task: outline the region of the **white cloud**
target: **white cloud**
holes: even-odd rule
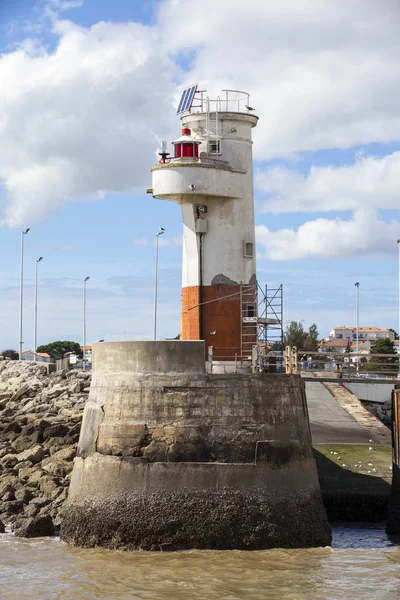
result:
[[[136,239],[134,242],[135,245],[138,246],[148,246],[149,244],[148,240],[142,237],[143,238]]]
[[[43,11],[43,16],[52,19],[57,19],[59,13],[68,11],[72,9],[81,7],[84,3],[84,0],[48,0],[44,2]]]
[[[136,23],[114,24],[101,22],[89,29],[79,27],[68,21],[56,21],[54,26],[60,40],[54,52],[48,52],[43,48],[33,54],[21,49],[0,56],[0,80],[5,82],[0,99],[0,179],[7,191],[4,220],[10,226],[24,225],[51,212],[67,200],[94,197],[108,191],[135,193],[144,190],[150,179],[149,169],[154,151],[161,138],[168,137],[168,129],[174,121],[173,96],[175,88],[171,83],[177,72],[175,65],[161,49],[157,30]]]
[[[160,237],[159,240],[159,245],[163,247],[169,247],[174,248],[183,246],[182,245],[182,235],[172,236],[171,236],[165,235],[167,236]]]
[[[251,93],[251,105],[256,107],[260,120],[255,135],[255,156],[261,160],[301,151],[328,148],[345,148],[353,145],[379,141],[398,140],[400,136],[400,118],[398,65],[400,60],[400,10],[398,0],[348,0],[341,2],[326,0],[281,0],[253,0],[249,5],[240,0],[203,0],[198,11],[186,0],[168,0],[162,4],[160,20],[163,25],[165,42],[170,48],[188,57],[193,49],[197,53],[187,76],[187,83],[200,78],[202,87],[213,93],[223,88],[243,89]]]
[[[159,247],[167,247],[174,248],[182,246],[182,235],[172,236],[165,235],[167,236],[159,236]],[[156,243],[155,239],[151,240],[142,237],[134,241],[135,246],[148,246],[151,244],[155,245]]]
[[[377,207],[387,209],[398,209],[400,205],[400,151],[392,154],[379,158],[372,156],[359,156],[354,164],[345,166],[312,167],[307,176],[302,175],[299,171],[281,166],[274,166],[257,172],[255,179],[256,187],[267,194],[268,198],[263,204],[262,211],[282,213],[288,212],[333,211],[342,211],[353,210],[364,207]]]
[[[261,119],[255,133],[255,158],[266,159],[305,151],[400,139],[400,118],[398,65],[400,60],[399,11],[398,0],[349,0],[335,4],[328,0],[296,1],[254,0],[250,8],[240,0],[204,0],[196,11],[187,0],[165,0],[160,6],[156,23],[152,26],[101,22],[88,29],[57,18],[57,13],[79,5],[81,0],[50,0],[47,5],[54,34],[59,37],[54,51],[47,50],[34,39],[24,40],[18,49],[0,56],[0,80],[5,82],[0,99],[0,179],[7,192],[2,200],[5,224],[21,227],[49,213],[70,199],[100,198],[110,191],[136,193],[146,188],[150,182],[149,168],[160,139],[172,139],[178,130],[173,106],[179,92],[176,81],[181,72],[174,61],[191,58],[186,81],[198,80],[211,93],[225,87],[247,89]],[[398,190],[396,175],[400,161],[399,152],[383,159],[359,158],[354,167],[312,169],[308,178],[278,166],[257,177],[258,185],[269,194],[267,210],[345,210],[374,205],[379,194],[386,207],[393,207]],[[193,32],[194,11],[197,25]]]
[[[350,220],[319,218],[301,225],[297,230],[289,229],[281,229],[277,231],[271,231],[264,225],[256,226],[256,236],[257,242],[264,250],[263,257],[272,260],[294,260],[302,258],[365,257],[381,257],[385,255],[393,255],[396,251],[396,241],[400,236],[400,222],[394,221],[387,223],[377,218],[375,211],[368,209],[359,209]]]

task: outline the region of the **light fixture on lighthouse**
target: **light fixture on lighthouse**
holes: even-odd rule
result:
[[[172,142],[174,146],[174,159],[194,159],[198,160],[199,156],[199,147],[201,140],[197,138],[192,137],[191,133],[191,129],[188,127],[182,127],[182,136]]]
[[[161,147],[158,153],[159,156],[161,157],[159,162],[164,165],[167,161],[170,154],[167,150],[167,143],[166,141],[162,141],[161,143]]]

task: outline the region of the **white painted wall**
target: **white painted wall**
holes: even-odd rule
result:
[[[208,167],[199,162],[173,162],[158,166],[153,172],[152,188],[154,197],[162,199],[174,200],[180,203],[186,202],[199,203],[199,198],[216,196],[215,199],[226,198],[238,198],[243,197],[244,193],[243,185],[244,181],[244,172],[237,172],[222,168]],[[191,191],[189,185],[194,185],[195,189]]]
[[[396,382],[389,382],[387,383],[379,383],[357,382],[345,382],[345,386],[361,400],[383,403],[391,399],[391,393],[394,388]]]
[[[182,287],[199,285],[199,235],[196,231],[196,205],[206,205],[207,232],[203,236],[203,285],[212,285],[216,276],[222,275],[236,283],[248,283],[256,272],[254,217],[252,148],[251,130],[257,123],[257,117],[248,113],[219,113],[218,118],[221,149],[221,155],[208,155],[226,163],[230,170],[209,166],[179,165],[173,162],[153,170],[153,195],[160,198],[173,199],[182,205],[183,233],[183,266]],[[193,136],[202,140],[198,152],[207,152],[207,144],[204,136],[206,129],[206,116],[204,112],[182,117],[182,125],[190,127]],[[250,258],[244,256],[244,242],[252,242],[254,255]],[[215,120],[208,123],[208,130],[215,128]],[[191,184],[196,186],[192,192],[189,188]]]
[[[394,339],[394,333],[388,330],[383,330],[383,331],[365,328],[359,328],[359,338],[360,342],[365,341],[376,341],[377,339],[381,339],[388,338],[392,340]],[[329,339],[340,339],[354,341],[356,338],[356,327],[352,328],[332,328],[329,334]]]

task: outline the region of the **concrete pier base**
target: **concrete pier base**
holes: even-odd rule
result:
[[[260,549],[278,547],[292,548],[329,545],[330,532],[320,494],[313,461],[307,461],[282,469],[274,470],[265,465],[190,463],[143,463],[140,459],[107,457],[96,454],[88,459],[77,459],[70,494],[70,504],[63,521],[63,540],[77,546],[154,550],[201,548],[228,549]],[[99,481],[107,482],[101,489]]]
[[[204,347],[202,342],[122,342],[96,344],[93,350],[93,380],[84,419],[61,531],[62,539],[79,546],[155,550],[192,548],[241,549],[324,546],[330,544],[331,535],[322,501],[312,452],[304,385],[300,377],[280,375],[206,375],[204,368]]]

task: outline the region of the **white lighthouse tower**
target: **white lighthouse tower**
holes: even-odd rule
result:
[[[258,117],[253,114],[248,93],[225,89],[217,99],[212,100],[205,96],[205,92],[197,92],[197,85],[184,91],[178,110],[182,124],[182,135],[173,142],[174,154],[170,159],[165,147],[160,151],[161,161],[152,167],[152,192],[154,197],[178,202],[181,206],[183,225],[183,252],[181,340],[205,340],[206,349],[212,346],[214,360],[231,362],[250,358],[252,349],[257,340],[257,299],[251,129],[257,125]]]

